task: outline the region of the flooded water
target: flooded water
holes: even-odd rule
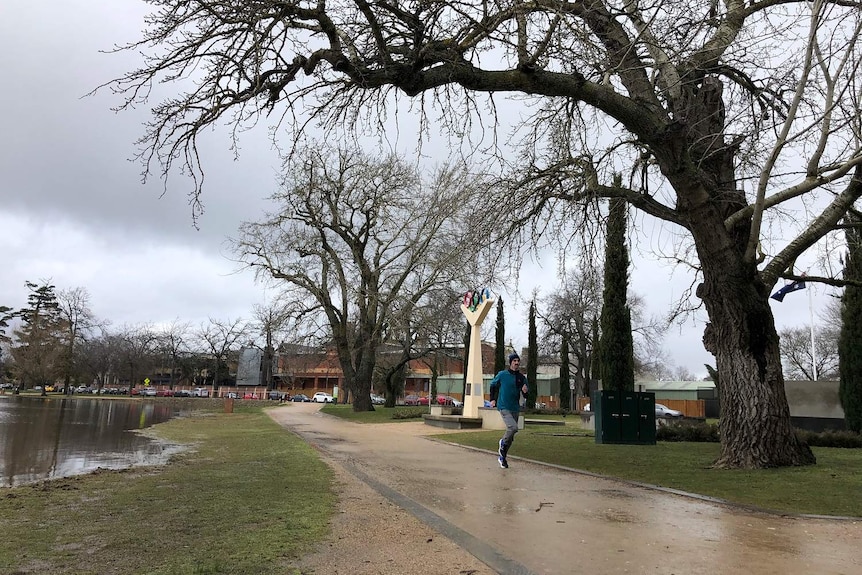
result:
[[[134,432],[180,415],[179,409],[169,404],[145,401],[88,399],[81,398],[0,396],[0,486],[8,487],[36,481],[85,473],[100,468],[116,469],[139,465],[161,464],[179,450],[178,446],[162,443]]]

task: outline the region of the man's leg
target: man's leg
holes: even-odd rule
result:
[[[509,467],[506,460],[507,454],[513,442],[515,434],[517,433],[517,419],[511,411],[505,410],[499,410],[506,427],[506,431],[499,443],[499,456],[501,467]]]

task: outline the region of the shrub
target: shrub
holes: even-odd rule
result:
[[[708,424],[702,421],[681,420],[661,426],[657,429],[656,436],[657,440],[661,441],[678,442],[719,442],[718,424]]]
[[[657,429],[656,435],[657,441],[680,442],[719,442],[718,424],[710,424],[700,421],[681,420],[663,425]],[[862,448],[862,435],[851,431],[839,430],[818,432],[796,429],[796,435],[810,446],[821,447],[846,448]]]
[[[392,414],[392,419],[408,419],[421,418],[423,414],[428,413],[427,408],[419,407],[414,407],[412,408],[403,408],[394,410]]]
[[[796,433],[799,438],[810,446],[842,448],[862,448],[862,434],[847,430],[834,430],[819,432],[814,432],[805,430],[797,429]]]

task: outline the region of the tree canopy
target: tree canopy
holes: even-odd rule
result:
[[[461,166],[442,166],[430,177],[423,177],[419,169],[395,156],[374,157],[356,148],[318,149],[309,147],[296,152],[287,165],[282,190],[273,197],[277,209],[259,222],[245,222],[234,247],[239,259],[268,281],[275,282],[283,291],[283,299],[294,315],[308,324],[318,324],[336,348],[347,388],[352,392],[354,409],[362,411],[372,409],[369,396],[378,348],[388,335],[406,342],[405,357],[409,357],[414,331],[411,324],[439,291],[470,279],[474,257],[469,206],[480,190],[477,180]],[[457,297],[451,296],[450,305],[457,310]]]
[[[793,264],[836,225],[862,193],[862,148],[860,144],[860,0],[741,0],[647,3],[639,1],[522,1],[471,4],[427,1],[334,3],[226,0],[148,0],[155,7],[141,40],[126,47],[146,54],[144,65],[109,84],[127,98],[119,107],[133,107],[147,98],[154,83],[176,81],[178,93],[153,106],[153,118],[140,142],[147,171],[157,162],[166,175],[177,161],[201,176],[196,138],[215,124],[227,120],[239,129],[268,115],[299,139],[310,127],[380,129],[393,102],[407,95],[428,130],[430,110],[437,106],[437,120],[455,141],[475,133],[500,122],[495,94],[510,93],[521,98],[518,165],[500,176],[500,188],[519,221],[539,234],[584,233],[579,222],[596,197],[621,197],[640,210],[669,223],[682,234],[679,258],[695,267],[701,280],[696,291],[710,317],[703,337],[722,377],[721,467],[768,467],[814,463],[813,453],[794,434],[787,406],[776,331],[767,295],[780,277],[797,279]],[[609,184],[610,175],[621,172],[628,176],[622,187]],[[809,274],[807,280],[840,283],[840,279]],[[508,231],[492,226],[497,239]]]

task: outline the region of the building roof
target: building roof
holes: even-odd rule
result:
[[[714,389],[715,385],[713,381],[638,381],[634,384],[638,389],[642,387],[644,391],[696,391],[702,389]]]

